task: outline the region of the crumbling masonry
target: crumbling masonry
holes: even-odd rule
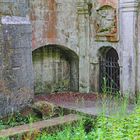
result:
[[[104,87],[103,87],[106,82],[106,88],[108,92],[116,93],[119,91],[124,95],[128,95],[133,99],[140,90],[140,12],[139,0],[57,0],[0,0],[0,115],[4,115],[13,111],[21,109],[32,102],[34,96],[34,92],[39,93],[49,93],[59,91],[79,91],[84,93],[95,92],[102,92]]]

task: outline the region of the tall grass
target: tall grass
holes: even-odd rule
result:
[[[38,137],[37,140],[140,140],[140,107],[136,107],[138,108],[130,115],[123,117],[117,118],[119,117],[114,118],[110,117],[106,117],[102,115],[96,118],[97,119],[88,118],[89,122],[90,123],[86,123],[87,119],[87,118],[78,123],[79,124],[75,127],[71,126],[67,127],[62,131],[58,132],[54,134],[48,134],[45,132]]]
[[[49,130],[43,132],[35,138],[33,139],[29,139],[32,137],[26,137],[27,139],[25,140],[140,140],[140,106],[136,106],[138,107],[129,115],[126,115],[122,117],[115,117],[113,116],[107,117],[103,114],[100,115],[96,118],[89,117],[85,117],[82,121],[79,122],[75,125],[68,125],[63,127],[63,128],[56,132],[51,134],[49,134]],[[0,140],[11,140],[8,138],[1,138]],[[21,137],[19,135],[19,139],[16,140],[21,140]],[[31,122],[32,124],[32,120],[30,117]]]
[[[102,90],[104,91],[102,101],[103,109],[101,113],[100,113],[98,117],[85,117],[74,125],[66,125],[65,124],[63,128],[57,130],[57,132],[54,131],[54,133],[50,133],[49,130],[43,131],[41,132],[43,133],[38,134],[33,139],[32,134],[28,136],[26,136],[26,140],[140,140],[140,99],[138,96],[136,107],[131,114],[128,114],[127,111],[129,103],[129,98],[127,97],[123,98],[118,95],[119,96],[109,96],[105,93],[106,89]],[[108,107],[113,108],[114,114],[111,114],[107,115],[106,112]],[[28,122],[30,123],[34,122],[34,117],[33,119],[30,115],[28,118]],[[16,121],[11,118],[10,117],[9,123],[12,124]],[[8,138],[0,138],[0,140],[11,140]],[[19,139],[17,136],[17,140],[21,140],[22,137],[19,136]],[[109,102],[113,100],[114,104],[113,105]],[[0,123],[0,127],[2,127],[2,123]],[[64,112],[59,113],[63,115]],[[20,118],[18,118],[18,120],[23,120]]]
[[[129,114],[128,115],[129,97],[122,97],[120,96],[120,92],[117,93],[115,97],[110,95],[108,96],[106,88],[106,83],[103,89],[103,90],[103,92],[102,105],[103,109],[99,116],[96,119],[87,117],[80,122],[75,127],[71,126],[64,128],[64,130],[56,133],[54,134],[48,134],[45,132],[38,136],[37,140],[140,140],[140,99],[139,97],[137,101],[136,108]],[[107,115],[106,112],[109,106],[114,109],[114,114],[111,114]],[[112,99],[114,103],[114,104],[111,103]]]

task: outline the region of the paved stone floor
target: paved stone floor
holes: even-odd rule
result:
[[[104,113],[108,116],[109,115],[120,115],[123,113],[131,113],[133,110],[135,106],[135,105],[129,103],[129,104],[125,101],[119,98],[120,97],[106,96],[106,95],[104,96],[93,93],[88,94],[80,93],[75,93],[69,92],[71,93],[59,93],[48,95],[45,94],[36,96],[35,99],[35,101],[41,100],[45,100],[54,104],[58,106],[72,110],[74,110],[83,113],[91,115],[98,115],[102,113]]]

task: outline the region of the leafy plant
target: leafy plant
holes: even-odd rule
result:
[[[55,134],[50,134],[44,133],[40,135],[37,139],[38,140],[63,140],[65,137],[65,140],[113,140],[111,139],[118,140],[139,140],[140,138],[140,107],[137,107],[137,108],[131,115],[120,118],[116,117],[117,118],[112,117],[108,117],[110,118],[100,115],[102,116],[97,117],[96,121],[90,118],[86,119],[79,123],[78,126],[74,127],[73,126],[67,127],[62,131],[58,132]],[[90,131],[86,132],[86,129],[85,129],[89,124],[91,126]]]

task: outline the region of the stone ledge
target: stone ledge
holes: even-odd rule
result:
[[[125,12],[138,11],[138,7],[139,3],[135,1],[127,1],[129,2],[124,2],[120,3],[120,10],[124,11]]]
[[[25,24],[31,25],[29,24],[31,24],[29,18],[25,17],[11,16],[3,16],[1,19],[1,23],[4,24],[10,24],[17,25],[20,24],[18,25]]]
[[[44,129],[47,128],[45,129],[55,126],[57,126],[65,124],[74,122],[79,120],[83,118],[75,114],[68,114],[70,115],[66,115],[62,117],[59,117],[47,120],[36,122],[32,124],[27,124],[19,126],[13,127],[14,128],[5,129],[0,131],[0,138],[9,137],[17,135],[25,134],[29,132],[37,132],[35,131],[39,132]]]

